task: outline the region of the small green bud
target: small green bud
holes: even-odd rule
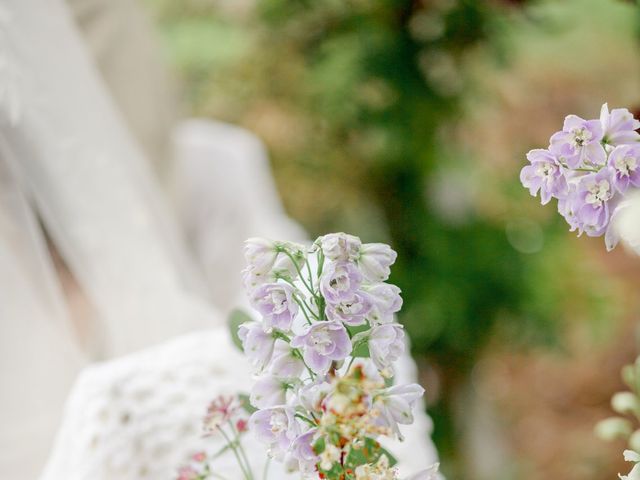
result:
[[[611,405],[614,411],[621,414],[625,414],[629,413],[640,412],[640,401],[636,395],[630,392],[619,392],[614,394],[611,400]]]
[[[597,423],[594,430],[597,437],[603,440],[608,441],[614,440],[618,438],[626,438],[630,435],[632,430],[631,423],[629,420],[618,417],[610,417]]]

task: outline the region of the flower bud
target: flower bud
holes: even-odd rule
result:
[[[627,438],[631,433],[631,422],[626,419],[618,417],[610,417],[597,423],[594,430],[597,437],[606,441],[610,441],[619,438]]]
[[[618,392],[614,394],[611,400],[611,405],[614,411],[618,413],[623,414],[632,413],[640,411],[640,402],[637,396],[630,392]]]
[[[257,272],[262,273],[268,272],[272,267],[278,254],[278,251],[276,243],[268,239],[257,237],[253,237],[245,241],[244,250],[245,259],[248,265]]]

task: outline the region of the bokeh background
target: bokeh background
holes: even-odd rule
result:
[[[610,394],[622,388],[618,369],[635,358],[640,262],[620,249],[607,255],[601,239],[574,238],[551,204],[543,208],[519,184],[518,175],[528,149],[545,146],[568,112],[597,119],[601,105],[640,107],[640,9],[634,2],[617,0],[523,1],[489,0],[144,0],[144,8],[152,17],[185,102],[177,107],[187,115],[215,118],[244,126],[265,141],[286,210],[314,236],[331,231],[348,231],[368,241],[390,242],[400,255],[391,280],[402,288],[405,304],[400,318],[410,333],[435,426],[434,437],[442,457],[442,469],[450,479],[488,480],[533,479],[601,480],[629,470],[622,460],[623,443],[606,444],[592,435],[595,422],[609,415]]]

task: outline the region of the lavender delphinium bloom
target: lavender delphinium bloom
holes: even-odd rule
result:
[[[352,261],[356,259],[359,253],[362,244],[359,238],[355,236],[340,232],[341,233],[333,233],[325,235],[320,239],[320,246],[325,257],[332,261]]]
[[[270,363],[274,350],[276,340],[271,333],[265,332],[260,322],[248,322],[241,325],[238,330],[238,335],[242,343],[244,352],[252,365],[259,370],[263,369]]]
[[[294,290],[290,285],[281,283],[272,283],[259,286],[251,295],[251,300],[253,305],[263,316],[266,328],[276,328],[283,331],[289,330],[295,317],[298,313],[299,307],[294,298]]]
[[[373,325],[388,323],[392,323],[394,319],[394,314],[398,312],[402,307],[403,301],[400,295],[401,291],[396,285],[384,283],[378,283],[366,287],[366,291],[371,299],[373,305],[371,310],[367,317]]]
[[[304,473],[310,473],[315,471],[315,466],[319,460],[319,456],[314,451],[313,446],[314,438],[318,429],[314,428],[298,436],[293,442],[291,448],[291,456],[297,461],[299,470]]]
[[[603,142],[613,146],[625,144],[635,143],[640,140],[640,135],[637,131],[640,127],[640,121],[636,120],[628,109],[624,108],[613,109],[610,113],[606,103],[602,105],[600,119],[603,131]]]
[[[257,408],[266,408],[284,404],[286,399],[286,392],[291,387],[290,382],[272,375],[266,375],[259,378],[254,384],[250,393],[250,401],[253,406]]]
[[[327,302],[335,304],[345,300],[349,300],[359,288],[363,279],[362,274],[358,268],[352,263],[340,262],[338,263],[330,263],[326,266],[321,278],[320,287],[321,292]]]
[[[324,374],[328,371],[332,361],[340,361],[350,354],[352,349],[352,345],[348,334],[345,328],[341,323],[334,321],[325,321],[316,323],[309,327],[305,333],[294,337],[291,342],[291,346],[302,349],[305,363],[315,372],[319,374]]]
[[[612,177],[612,181],[617,191],[624,194],[629,186],[640,187],[640,144],[634,145],[621,145],[616,147],[611,153],[609,158],[608,165],[613,169],[614,173]]]
[[[339,321],[347,325],[353,326],[364,325],[366,322],[366,317],[372,309],[372,299],[365,293],[360,291],[353,294],[351,298],[347,300],[343,300],[334,304],[328,304],[325,310],[329,319]]]
[[[378,243],[370,243],[362,245],[357,262],[365,278],[371,282],[383,282],[389,277],[391,265],[396,261],[397,254],[389,245]]]
[[[304,364],[297,354],[288,344],[282,341],[276,343],[276,345],[271,362],[270,369],[270,373],[279,377],[290,378],[298,377],[304,371]]]
[[[542,205],[546,204],[553,198],[561,198],[567,193],[567,183],[563,173],[562,168],[556,156],[548,150],[542,149],[535,149],[527,152],[527,158],[530,163],[521,170],[520,177],[521,182],[530,192],[532,196],[536,196],[539,190]]]
[[[566,196],[558,200],[558,211],[565,219],[569,225],[572,232],[578,230],[581,232],[581,225],[578,216],[578,211],[581,204],[579,200],[577,188],[575,185],[571,185]]]
[[[604,168],[598,172],[587,175],[581,178],[578,187],[578,193],[577,198],[580,205],[577,212],[578,221],[580,226],[579,228],[590,236],[600,236],[605,232],[610,218],[610,213],[609,202],[613,196],[612,173],[609,168]]]
[[[603,165],[606,161],[606,154],[601,142],[603,135],[603,129],[599,120],[585,120],[575,115],[569,115],[565,119],[563,130],[554,134],[550,140],[551,143],[550,150],[562,158],[570,168],[577,168],[588,163],[596,165]]]
[[[259,441],[268,445],[273,455],[281,458],[291,445],[300,432],[300,427],[295,418],[295,409],[292,407],[279,406],[259,410],[253,413],[249,420],[249,426],[250,430]]]
[[[390,370],[393,374],[392,363],[397,361],[404,351],[405,346],[404,341],[405,334],[403,328],[400,324],[386,324],[373,327],[369,335],[368,343],[371,358],[376,366],[381,371],[385,371]]]

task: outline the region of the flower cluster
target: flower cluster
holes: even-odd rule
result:
[[[629,191],[640,188],[640,134],[636,131],[640,124],[626,108],[609,110],[604,103],[599,119],[585,120],[575,115],[570,115],[565,118],[563,129],[551,136],[548,149],[533,149],[526,155],[529,162],[521,171],[520,180],[533,196],[540,194],[542,204],[546,204],[553,198],[558,199],[558,210],[573,231],[595,237],[605,235],[605,242],[609,250],[615,247],[619,239],[611,225]]]
[[[242,274],[250,302],[262,319],[241,324],[238,334],[247,357],[255,368],[256,380],[250,395],[251,405],[257,409],[249,419],[249,428],[259,441],[265,444],[271,457],[284,463],[290,471],[299,471],[303,478],[350,479],[397,479],[392,457],[376,441],[380,435],[400,436],[399,424],[410,424],[413,420],[412,408],[425,391],[418,385],[392,386],[393,364],[404,351],[404,329],[394,319],[402,304],[399,288],[386,282],[397,254],[386,244],[363,244],[358,237],[342,233],[321,236],[308,248],[297,244],[253,238],[245,243],[246,268]],[[423,479],[435,478],[431,471],[421,473]]]
[[[248,422],[244,410],[249,410],[245,400],[240,396],[229,396],[219,395],[209,405],[203,423],[203,429],[205,436],[220,435],[225,439],[226,445],[215,453],[209,453],[204,450],[194,453],[191,457],[189,463],[182,466],[178,469],[177,480],[207,480],[211,478],[218,478],[211,467],[211,463],[217,458],[230,450],[235,455],[240,468],[245,476],[249,473],[251,468],[241,442],[241,438],[248,428]]]

